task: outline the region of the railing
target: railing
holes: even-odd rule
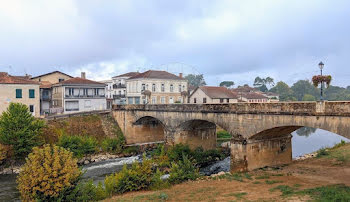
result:
[[[333,116],[350,116],[350,101],[339,101],[333,102],[326,101],[322,102],[287,102],[265,103],[244,103],[222,104],[161,104],[153,105],[149,104],[145,105],[113,105],[113,110],[129,110],[152,111],[163,111],[186,112],[214,113],[224,113],[247,114],[269,114],[288,115],[292,115]]]
[[[65,98],[105,98],[105,95],[65,95]]]
[[[126,95],[113,95],[114,100],[115,99],[126,98]]]
[[[113,87],[113,89],[122,88],[126,88],[126,85],[124,84],[114,84]]]

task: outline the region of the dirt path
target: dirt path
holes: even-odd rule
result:
[[[200,180],[179,184],[166,189],[155,191],[144,191],[127,193],[122,195],[116,196],[105,201],[162,201],[166,199],[168,201],[238,201],[244,200],[253,201],[306,201],[311,199],[307,196],[296,196],[288,197],[282,196],[281,191],[277,190],[271,190],[279,185],[287,185],[293,189],[297,190],[301,190],[314,187],[333,184],[345,184],[350,186],[350,163],[344,163],[340,164],[334,160],[325,158],[319,159],[315,158],[294,162],[289,165],[276,170],[261,170],[250,172],[251,180],[243,176],[243,181],[241,182],[231,178],[219,179],[215,179],[207,178]]]

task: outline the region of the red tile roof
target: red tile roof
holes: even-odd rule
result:
[[[141,73],[138,72],[129,72],[127,73],[115,76],[113,77],[132,77],[137,75]]]
[[[228,98],[233,99],[237,99],[237,95],[225,87],[207,86],[199,86],[194,92],[198,90],[199,89],[203,91],[206,95],[213,99],[214,98],[218,99],[221,98],[225,99]]]
[[[170,73],[165,71],[149,70],[149,71],[144,72],[129,78],[129,79],[146,78],[162,79],[179,80],[185,80],[185,79],[175,75],[175,74]]]
[[[47,81],[41,81],[40,84],[40,88],[51,88],[53,84],[51,82]]]
[[[242,97],[249,99],[268,99],[267,97],[261,94],[253,92],[249,92],[251,93],[244,93],[243,92]]]
[[[33,79],[44,76],[56,73],[59,73],[67,76],[73,78],[73,77],[69,75],[59,71],[55,71],[51,72],[44,74],[33,77],[31,78]]]
[[[69,79],[53,85],[71,85],[69,84],[77,85],[75,84],[84,85],[101,85],[105,86],[106,84],[90,80],[81,78],[79,77],[74,77],[76,78]]]
[[[20,76],[12,76],[5,72],[0,72],[0,84],[28,84],[39,85],[39,82],[34,81],[24,78],[26,77]]]

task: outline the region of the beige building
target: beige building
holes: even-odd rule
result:
[[[73,77],[67,74],[63,73],[59,71],[54,71],[49,73],[48,73],[34,77],[31,78],[32,80],[40,82],[40,113],[43,114],[49,114],[57,111],[53,110],[51,110],[52,106],[52,85],[69,79],[74,78]]]
[[[107,106],[105,94],[105,85],[106,84],[86,79],[85,80],[85,75],[83,72],[82,75],[83,79],[78,77],[66,80],[56,84],[52,85],[52,107],[58,111],[63,111],[63,113],[68,113],[88,111],[99,110],[106,110]]]
[[[112,77],[112,84],[113,90],[112,88],[113,94],[113,104],[125,104],[127,103],[126,98],[126,80],[129,79],[129,78],[137,75],[141,73],[137,72],[129,72],[124,74],[123,74]]]
[[[186,100],[188,85],[187,80],[183,78],[181,74],[178,76],[165,71],[160,71],[150,70],[143,73],[140,73],[126,80],[126,92],[127,104],[163,104],[184,103]]]
[[[29,80],[29,78],[17,76],[12,76],[5,72],[0,72],[0,113],[7,110],[8,106],[12,102],[25,104],[28,108],[31,113],[36,117],[40,117],[40,107],[39,82]]]
[[[225,87],[207,86],[201,86],[196,88],[189,98],[189,103],[194,104],[211,104],[236,103],[238,102],[237,97],[237,95]]]

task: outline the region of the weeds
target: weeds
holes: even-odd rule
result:
[[[329,154],[329,152],[327,148],[322,148],[318,150],[316,156],[318,158],[325,156],[328,156]]]
[[[282,183],[284,181],[276,180],[266,180],[265,183],[268,184]]]
[[[290,195],[294,193],[295,189],[287,185],[279,185],[279,186],[272,188],[268,191],[272,192],[278,190],[280,190],[282,192],[282,196],[285,196]]]

